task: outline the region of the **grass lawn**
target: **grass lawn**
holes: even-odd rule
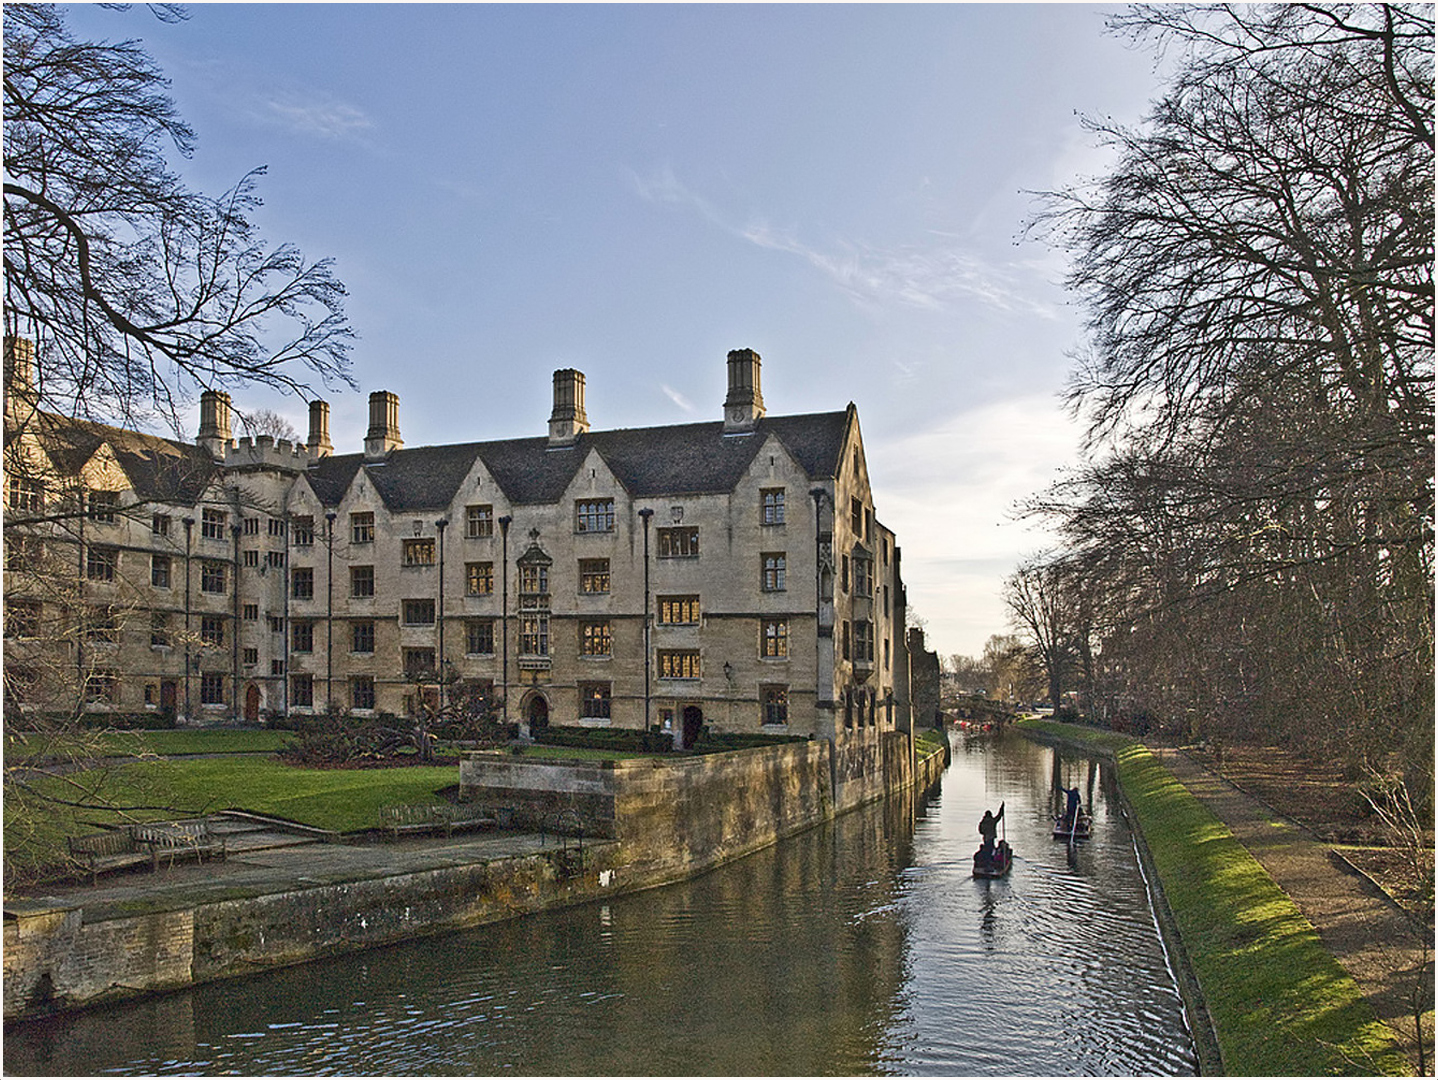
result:
[[[379,808],[388,804],[435,802],[437,792],[458,782],[457,764],[358,770],[298,768],[271,757],[220,757],[133,761],[64,776],[34,775],[23,781],[59,803],[13,787],[7,790],[4,823],[7,872],[14,874],[11,882],[51,878],[65,865],[66,837],[90,833],[105,825],[204,814],[228,809],[241,810],[344,833],[380,827]],[[103,799],[118,810],[79,809],[65,804]]]
[[[1323,947],[1314,928],[1256,860],[1208,810],[1140,743],[1112,732],[1048,722],[1025,722],[1022,726],[1116,754],[1120,781],[1151,853],[1186,952],[1214,1022],[1226,1072],[1231,1075],[1403,1075],[1409,1068],[1387,1028],[1378,1021],[1354,980]]]
[[[152,755],[251,753],[275,752],[291,736],[289,732],[265,729],[174,729],[170,730],[100,731],[88,733],[87,737],[94,740],[94,753],[118,757]],[[9,732],[5,753],[9,758],[22,760],[33,755],[51,752],[45,740],[21,731]]]

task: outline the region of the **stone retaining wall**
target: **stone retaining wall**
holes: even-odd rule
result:
[[[586,829],[582,859],[572,845],[469,864],[346,881],[322,882],[264,895],[245,894],[187,904],[173,897],[102,913],[22,901],[5,903],[3,993],[6,1020],[132,997],[466,927],[679,880],[763,847],[913,782],[924,790],[942,775],[944,754],[913,762],[906,735],[860,738],[835,755],[827,742],[796,743],[704,757],[630,760],[615,763],[541,767],[546,780],[517,760],[476,756],[461,767],[466,794],[515,810],[517,826],[569,808],[583,814]]]

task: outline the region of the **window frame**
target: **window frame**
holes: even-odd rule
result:
[[[465,563],[465,595],[474,597],[494,595],[494,561],[476,561]]]
[[[225,537],[224,533],[229,514],[225,511],[207,507],[201,509],[201,539],[224,541]]]
[[[579,591],[581,595],[605,595],[611,592],[612,577],[610,560],[606,558],[587,558],[578,560]],[[590,587],[595,583],[602,584],[602,587]]]
[[[761,658],[772,660],[787,660],[789,656],[789,621],[787,617],[766,617],[761,621],[760,650]]]
[[[595,498],[576,500],[575,505],[574,530],[576,534],[598,534],[613,533],[615,529],[615,500],[611,497]]]
[[[690,681],[702,679],[702,657],[699,649],[667,649],[656,651],[656,664],[657,678],[665,680],[683,680]]]
[[[579,650],[581,657],[610,659],[613,655],[613,627],[610,619],[584,619],[579,621]]]
[[[605,681],[585,681],[577,684],[579,705],[578,714],[581,720],[599,720],[608,721],[612,720],[612,683]]]
[[[200,619],[200,629],[199,633],[201,645],[205,647],[220,648],[225,647],[225,616],[214,613],[202,613]]]
[[[86,579],[91,581],[114,582],[119,575],[119,560],[120,548],[102,545],[88,545],[86,552]]]
[[[786,524],[786,487],[777,488],[764,488],[760,490],[760,518],[761,524],[767,526]]]
[[[761,556],[761,591],[767,593],[786,592],[787,566],[787,552],[763,552]]]
[[[700,594],[676,594],[656,596],[656,624],[662,626],[697,626],[701,624],[702,612]],[[672,617],[677,610],[678,618]]]
[[[289,652],[293,654],[310,654],[314,653],[315,620],[307,619],[290,619]]]
[[[375,567],[371,564],[350,565],[350,597],[356,599],[372,599],[375,595]],[[356,587],[367,580],[367,590],[363,591]]]
[[[350,647],[349,652],[358,655],[372,655],[375,651],[376,626],[374,620],[365,619],[351,621]],[[367,642],[368,648],[363,647]]]
[[[660,559],[689,559],[698,558],[701,552],[699,526],[666,526],[656,530],[657,552],[656,557]]]
[[[495,638],[494,627],[495,619],[466,619],[465,624],[465,655],[493,656],[495,652],[494,646]],[[475,650],[475,643],[483,644],[487,638],[488,650]]]
[[[212,559],[201,559],[200,588],[202,592],[217,595],[225,595],[228,591],[228,564],[222,560]]]
[[[760,686],[760,726],[787,726],[789,722],[789,689],[788,685],[768,684]]]
[[[292,567],[290,574],[290,595],[292,600],[313,600],[315,596],[315,575],[313,567]]]
[[[473,504],[466,506],[466,523],[465,538],[470,539],[480,539],[493,537],[494,527],[493,504]]]

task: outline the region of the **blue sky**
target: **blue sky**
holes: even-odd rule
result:
[[[143,9],[67,8],[77,36],[141,39],[172,80],[173,99],[200,139],[183,172],[195,187],[218,194],[254,166],[266,165],[259,219],[268,238],[297,242],[309,257],[330,256],[349,289],[357,391],[332,389],[331,435],[339,453],[361,448],[370,390],[398,393],[401,431],[408,446],[544,434],[555,368],[576,367],[587,375],[587,413],[595,429],[719,419],[728,349],[757,349],[768,411],[784,415],[858,407],[881,519],[898,533],[910,602],[940,653],[979,654],[988,635],[1007,631],[1000,584],[1020,556],[1044,546],[1044,535],[1009,515],[1013,502],[1044,486],[1074,454],[1078,431],[1058,406],[1080,318],[1059,286],[1063,258],[1019,233],[1034,204],[1028,193],[1101,171],[1108,158],[1080,128],[1078,113],[1139,121],[1159,85],[1152,57],[1103,32],[1103,8],[1074,5],[193,5],[183,24],[161,24]],[[273,408],[307,430],[305,403],[238,392],[238,408]]]

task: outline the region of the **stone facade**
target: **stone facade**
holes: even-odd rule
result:
[[[14,340],[7,344],[6,517],[6,564],[6,692],[10,703],[28,708],[168,712],[194,723],[323,711],[408,713],[447,678],[492,687],[510,721],[669,729],[682,747],[702,731],[770,731],[830,738],[843,731],[910,729],[911,717],[899,548],[876,514],[856,411],[769,417],[761,393],[758,353],[731,351],[722,422],[591,432],[581,372],[556,371],[549,430],[535,438],[405,448],[396,394],[374,392],[363,452],[336,455],[328,435],[328,405],[312,402],[307,442],[233,438],[229,395],[207,391],[194,445],[55,416],[35,409],[30,353]]]

